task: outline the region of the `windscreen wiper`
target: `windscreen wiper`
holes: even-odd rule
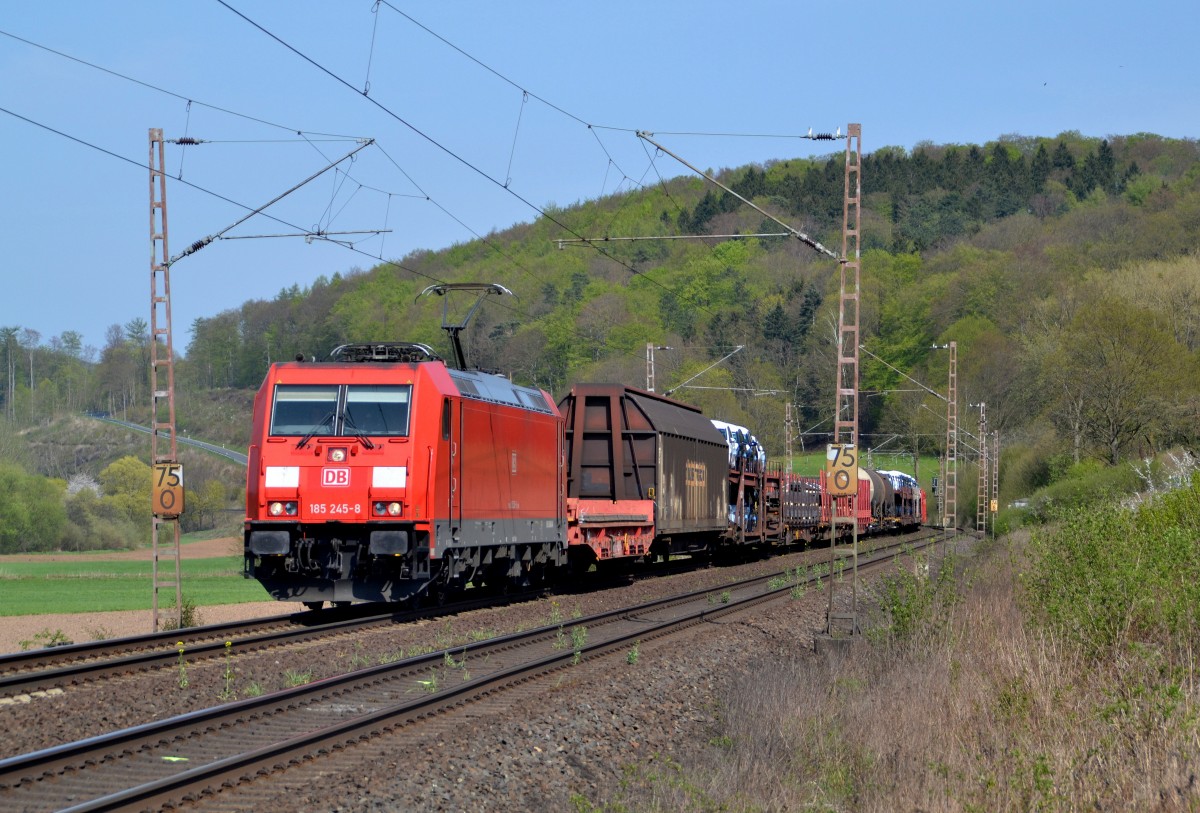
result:
[[[335,415],[335,410],[332,410],[324,417],[306,434],[300,439],[295,448],[300,449],[304,448],[315,435],[324,427],[329,424]]]
[[[365,433],[357,427],[347,411],[343,411],[342,415],[343,427],[354,437],[361,441],[365,448],[369,450],[376,448],[376,444],[373,443]]]

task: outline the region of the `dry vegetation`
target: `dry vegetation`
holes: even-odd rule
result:
[[[724,698],[719,725],[701,762],[629,774],[621,798],[595,810],[795,811],[800,810],[909,811],[1150,810],[1196,809],[1197,687],[1191,633],[1155,647],[1127,641],[1098,655],[1040,623],[1020,585],[1030,563],[1028,539],[1019,536],[970,557],[933,564],[928,580],[909,573],[891,580],[878,593],[884,626],[840,660],[769,659],[751,665]]]

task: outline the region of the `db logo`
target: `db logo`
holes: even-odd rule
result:
[[[350,468],[324,468],[322,471],[322,485],[327,486],[350,486]]]

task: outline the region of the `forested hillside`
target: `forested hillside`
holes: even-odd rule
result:
[[[1196,143],[1141,135],[1100,140],[1068,133],[1052,139],[1007,137],[981,147],[920,145],[910,152],[887,147],[863,159],[863,429],[867,446],[897,434],[890,448],[941,451],[944,408],[891,368],[944,392],[947,358],[932,345],[959,342],[959,410],[969,423],[969,404],[982,402],[1024,479],[1013,493],[1046,481],[1054,465],[1091,458],[1112,462],[1195,441],[1197,329],[1200,325],[1200,152]],[[494,299],[481,309],[466,338],[474,362],[560,395],[577,379],[645,383],[645,343],[672,348],[655,352],[657,389],[670,389],[742,345],[738,353],[675,394],[713,412],[752,425],[772,450],[782,451],[785,402],[798,405],[806,442],[821,445],[833,402],[837,264],[791,237],[598,243],[601,249],[557,241],[571,236],[544,219],[440,252],[424,252],[366,271],[324,279],[195,323],[186,379],[191,388],[257,386],[268,359],[323,354],[342,341],[404,339],[447,347],[438,329],[442,301],[417,296],[425,286],[440,281],[500,282],[515,291],[518,301]],[[586,238],[780,232],[779,226],[699,179],[685,178],[553,212],[555,217]],[[719,173],[730,187],[828,246],[839,247],[845,159],[837,153],[825,161],[781,161]]]
[[[1196,142],[1141,134],[1100,140],[1066,132],[1054,138],[1006,136],[991,144],[883,148],[863,158],[862,445],[902,452],[940,453],[945,433],[944,405],[912,382],[945,391],[948,355],[933,346],[958,342],[960,416],[969,430],[977,414],[966,405],[986,401],[990,426],[1003,436],[1002,499],[1025,495],[1079,461],[1120,462],[1175,447],[1196,448],[1200,310],[1200,152]],[[181,430],[233,445],[246,442],[249,388],[258,386],[270,361],[325,354],[347,341],[423,341],[450,355],[440,327],[443,299],[418,295],[437,282],[499,282],[517,298],[490,297],[464,335],[470,362],[562,395],[575,380],[606,380],[645,385],[647,343],[654,343],[656,388],[697,404],[713,415],[751,425],[773,454],[783,451],[785,403],[798,407],[797,448],[824,444],[833,404],[837,263],[793,238],[603,241],[609,237],[780,233],[778,225],[698,178],[675,178],[626,194],[547,210],[574,235],[545,218],[439,251],[424,251],[365,270],[340,271],[196,322],[177,372]],[[99,410],[135,417],[146,414],[147,332],[144,320],[111,327],[104,347],[89,353],[70,330],[48,342],[17,324],[0,333],[7,379],[1,398],[7,427],[0,452],[48,475],[18,435],[60,413]],[[837,153],[824,160],[784,160],[717,172],[725,184],[826,246],[840,248],[845,156]],[[452,316],[473,303],[451,299]]]

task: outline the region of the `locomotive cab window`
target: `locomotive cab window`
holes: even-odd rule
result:
[[[314,385],[280,385],[276,386],[272,412],[270,434],[275,435],[304,435],[310,433],[328,435],[333,434],[339,388],[335,385],[326,386]]]
[[[408,434],[409,410],[411,386],[387,386],[349,385],[347,389],[342,434],[352,434],[356,431],[370,436],[403,436]]]
[[[403,436],[408,435],[411,392],[411,385],[388,386],[384,385],[280,385],[276,386],[269,433],[274,436]]]

